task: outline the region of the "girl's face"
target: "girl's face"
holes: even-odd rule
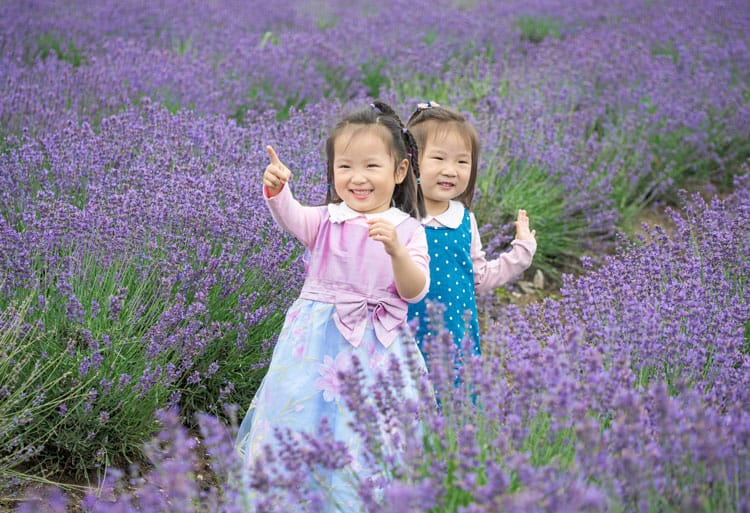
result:
[[[353,125],[344,129],[335,139],[333,145],[333,158],[334,188],[337,196],[355,211],[365,214],[370,214],[384,212],[390,208],[395,186],[405,179],[408,168],[408,160],[403,159],[396,168],[386,140],[389,135],[384,128],[376,126],[361,126]]]
[[[420,152],[420,167],[421,185],[424,196],[426,210],[429,215],[437,215],[447,210],[450,200],[454,199],[466,190],[471,175],[472,161],[470,142],[456,129],[443,130],[432,130],[426,140],[425,146]]]

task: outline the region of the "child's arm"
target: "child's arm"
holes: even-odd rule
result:
[[[297,237],[305,246],[310,247],[319,228],[321,217],[319,208],[302,206],[292,195],[287,184],[291,177],[291,172],[280,160],[271,146],[266,147],[269,156],[270,162],[263,174],[263,195],[274,219],[280,226]]]
[[[472,232],[471,253],[474,271],[475,289],[476,293],[489,292],[509,281],[520,274],[530,266],[537,247],[535,236],[535,230],[529,230],[529,220],[524,210],[519,210],[516,222],[516,237],[511,244],[513,249],[500,255],[496,260],[486,261],[485,253],[482,249],[479,233],[475,218],[471,214],[471,228]]]
[[[425,296],[429,288],[429,260],[426,237],[424,233],[424,229],[420,226],[412,239],[404,246],[398,238],[395,227],[390,223],[382,219],[372,219],[368,221],[370,237],[383,243],[386,252],[391,258],[396,288],[400,296],[408,302],[417,302]]]

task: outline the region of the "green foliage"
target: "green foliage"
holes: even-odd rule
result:
[[[340,21],[340,18],[329,14],[321,13],[315,19],[315,23],[317,28],[321,31],[326,31],[332,29],[336,27]]]
[[[346,70],[343,64],[335,66],[322,62],[316,62],[316,70],[324,77],[327,88],[323,93],[324,98],[337,98],[345,101],[354,79],[346,77]]]
[[[633,114],[616,106],[611,106],[589,126],[586,136],[594,138],[602,144],[595,158],[589,165],[592,170],[617,166],[609,172],[610,194],[619,215],[619,227],[626,232],[634,231],[637,215],[656,200],[672,204],[678,204],[678,190],[691,188],[696,183],[711,183],[726,191],[731,190],[733,178],[740,166],[750,155],[750,141],[737,136],[726,128],[725,120],[732,117],[731,113],[712,112],[698,130],[707,136],[706,144],[714,150],[714,157],[709,157],[692,139],[696,134],[696,129],[685,126],[669,126],[670,121],[665,118],[649,124],[642,119],[635,123],[622,122]],[[640,103],[650,115],[655,115],[659,110],[650,97],[643,97]]]
[[[222,335],[211,340],[207,345],[204,352],[196,358],[193,367],[177,385],[181,395],[180,406],[185,419],[193,419],[196,412],[209,411],[221,417],[224,413],[223,404],[235,404],[248,405],[267,370],[267,363],[272,345],[284,322],[284,311],[265,311],[265,298],[277,295],[272,284],[257,271],[248,270],[241,286],[228,292],[223,286],[218,284],[211,288],[207,303],[206,323],[221,326]],[[251,312],[263,312],[259,322],[247,326],[239,312],[246,309],[249,304]],[[192,386],[187,382],[193,371],[202,376],[199,386]],[[213,362],[219,363],[218,371],[210,370]]]
[[[631,149],[636,145],[636,138],[640,135],[632,132],[618,131],[607,135],[608,142],[602,149],[592,165],[600,166],[604,169],[616,162],[616,167],[611,171],[610,182],[610,195],[619,215],[619,224],[622,228],[631,226],[639,213],[646,207],[654,201],[660,198],[669,187],[672,179],[664,170],[663,163],[656,154],[645,154]]]
[[[662,55],[670,58],[675,65],[679,63],[679,54],[677,49],[672,41],[667,41],[660,44],[652,45],[651,50],[651,55],[656,56]]]
[[[189,53],[196,55],[196,50],[193,44],[193,36],[192,34],[185,38],[179,38],[175,37],[172,41],[172,47],[179,55],[183,56]]]
[[[430,513],[456,513],[474,502],[472,495],[461,487],[462,477],[467,473],[475,474],[476,483],[480,485],[487,483],[484,462],[493,461],[505,467],[504,461],[517,451],[528,455],[530,463],[536,467],[552,467],[562,470],[566,469],[574,462],[576,441],[573,427],[554,427],[551,415],[540,411],[525,423],[528,429],[526,437],[518,447],[500,451],[496,439],[503,436],[498,432],[502,427],[497,422],[486,417],[480,408],[465,412],[450,411],[450,406],[446,404],[444,414],[447,426],[444,432],[436,433],[426,430],[422,439],[424,445],[425,461],[419,470],[428,478],[432,461],[444,462],[446,470],[445,478],[442,484],[443,493],[437,506],[429,510]],[[461,447],[458,440],[462,432],[467,432],[473,435],[469,443],[480,451],[477,459],[483,463],[467,470],[462,464]],[[520,491],[523,486],[516,474],[510,472],[507,493],[511,494]]]
[[[428,513],[456,513],[460,508],[470,504],[472,498],[470,494],[461,488],[459,477],[460,472],[460,447],[458,441],[458,435],[463,423],[456,423],[457,419],[447,416],[452,420],[450,425],[443,433],[434,433],[428,430],[423,435],[422,440],[424,448],[425,459],[424,464],[418,471],[426,477],[430,477],[430,461],[438,461],[445,462],[446,471],[445,478],[441,486],[443,494],[437,507],[430,509]],[[493,446],[486,441],[475,440],[476,446],[487,450]],[[476,469],[479,482],[487,482],[483,475],[481,466]],[[485,459],[487,455],[482,453],[481,458]],[[480,432],[477,437],[483,436]]]
[[[263,49],[268,44],[275,45],[273,46],[278,46],[279,40],[277,35],[270,31],[266,31],[263,35],[259,44],[259,49]]]
[[[478,49],[474,57],[467,62],[462,58],[451,64],[447,60],[442,70],[436,69],[434,74],[415,73],[410,76],[391,81],[390,86],[402,101],[418,98],[437,102],[463,112],[474,112],[479,104],[488,97],[506,97],[509,93],[509,82],[505,80],[500,80],[481,71],[483,61],[492,59],[491,51],[486,49]],[[462,72],[455,72],[455,66],[461,66]],[[447,73],[450,66],[454,66],[454,73]]]
[[[0,316],[0,445],[3,449],[0,453],[0,483],[9,482],[11,478],[26,477],[23,473],[19,474],[14,468],[21,464],[29,465],[24,469],[30,478],[36,467],[29,464],[54,435],[58,426],[54,425],[39,436],[34,436],[31,429],[39,417],[52,417],[60,401],[80,394],[81,390],[69,389],[63,397],[56,396],[48,389],[67,377],[65,372],[59,372],[65,358],[63,353],[41,353],[35,349],[39,343],[39,335],[25,324],[25,318],[29,308],[29,299],[5,307]],[[0,484],[0,494],[4,490]]]
[[[477,190],[481,193],[473,205],[479,225],[503,226],[514,221],[520,208],[534,213],[531,219],[531,228],[544,235],[538,238],[538,245],[533,264],[553,280],[560,281],[563,268],[576,268],[581,249],[581,241],[589,237],[588,224],[583,211],[570,212],[565,192],[559,180],[540,165],[520,159],[510,159],[501,151],[489,157],[486,171],[477,177]]]
[[[367,61],[360,66],[363,73],[363,83],[370,97],[376,98],[380,97],[380,93],[382,86],[388,83],[388,79],[383,72],[383,68],[385,64],[385,60],[381,58],[374,61]]]
[[[424,32],[423,41],[426,46],[431,46],[438,40],[440,36],[440,31],[433,29],[429,29]]]
[[[49,33],[37,34],[35,48],[28,53],[27,60],[32,62],[38,59],[45,60],[49,57],[54,55],[57,59],[70,63],[74,68],[88,63],[82,49],[78,47],[72,42],[67,42],[60,36]]]
[[[36,444],[44,444],[44,450],[35,456],[36,461],[44,461],[47,469],[68,469],[83,475],[93,468],[103,468],[113,461],[129,460],[138,455],[142,444],[155,430],[154,410],[165,406],[169,393],[159,370],[155,384],[143,392],[137,382],[147,368],[155,370],[168,363],[165,355],[150,358],[145,354],[143,340],[145,334],[169,306],[165,291],[161,289],[159,273],[139,267],[136,262],[118,261],[106,266],[91,258],[84,258],[70,274],[70,284],[63,285],[62,278],[48,271],[36,273],[42,278],[36,288],[16,295],[29,305],[23,312],[22,323],[39,327],[32,337],[12,334],[19,362],[40,362],[45,372],[28,374],[34,380],[15,383],[16,393],[23,394],[33,388],[44,391],[44,408],[30,417],[24,428],[24,437]],[[68,312],[71,302],[68,286],[82,307],[83,319],[70,320]],[[122,306],[118,314],[110,309],[110,297],[119,297]],[[22,365],[15,371],[23,373],[27,366]],[[13,307],[6,303],[4,309]]]
[[[561,35],[560,27],[560,23],[557,19],[541,16],[520,16],[515,23],[515,27],[520,30],[521,35],[521,39],[533,43],[539,43],[549,36],[560,39]]]
[[[543,412],[538,412],[536,416],[528,421],[528,434],[522,445],[522,450],[530,455],[530,462],[536,467],[556,465],[565,470],[574,461],[575,453],[575,432],[573,427],[554,428],[551,414]]]

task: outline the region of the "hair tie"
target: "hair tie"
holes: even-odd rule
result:
[[[416,180],[417,185],[420,185],[421,183],[421,178],[419,177],[417,177]]]
[[[412,157],[414,155],[411,153],[407,153],[408,157]]]

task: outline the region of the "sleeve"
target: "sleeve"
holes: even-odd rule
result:
[[[300,240],[307,248],[311,248],[320,227],[321,219],[320,207],[302,206],[293,196],[287,183],[276,196],[269,198],[265,185],[263,189],[263,195],[274,219],[280,226]]]
[[[537,247],[536,240],[513,240],[511,244],[512,248],[508,251],[503,253],[496,259],[488,261],[485,257],[485,253],[482,249],[481,241],[475,217],[471,213],[471,231],[472,235],[471,246],[471,255],[474,273],[475,289],[477,294],[491,291],[504,284],[520,274],[530,266]]]
[[[430,274],[429,261],[430,261],[425,230],[423,226],[419,223],[411,238],[405,245],[408,252],[416,266],[424,273],[426,278],[423,290],[416,296],[412,298],[402,298],[409,303],[416,303],[422,300],[426,295],[429,289],[430,283]]]

